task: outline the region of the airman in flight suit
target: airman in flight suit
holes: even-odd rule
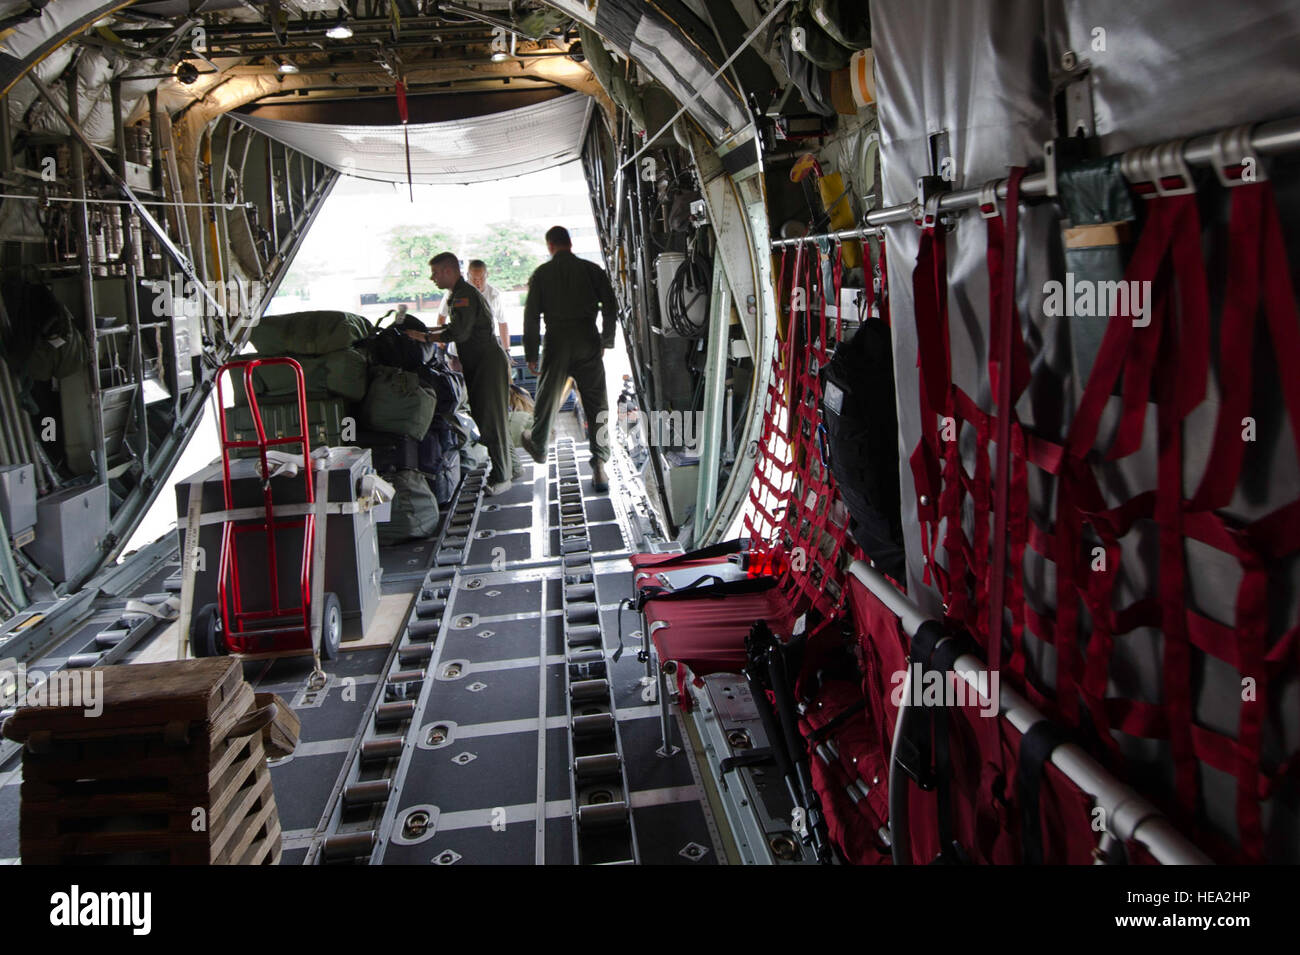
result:
[[[465,375],[470,411],[489,454],[492,470],[488,483],[487,494],[498,494],[511,486],[514,457],[508,429],[509,392],[509,362],[496,337],[497,332],[491,309],[479,291],[462,276],[459,261],[453,253],[444,251],[430,260],[431,278],[441,289],[447,290],[450,322],[431,331],[407,331],[408,336],[427,342],[454,342]]]
[[[568,231],[559,225],[546,232],[547,247],[553,258],[537,267],[530,280],[524,315],[524,349],[529,369],[538,374],[539,348],[541,344],[540,372],[535,402],[533,430],[524,434],[521,442],[537,462],[544,463],[553,425],[568,379],[572,376],[582,402],[591,450],[593,489],[599,493],[609,490],[604,465],[609,457],[607,394],[602,350],[614,347],[617,302],[607,273],[599,265],[574,256]],[[544,316],[546,327],[544,343],[540,341],[540,324]],[[597,309],[602,315],[602,330],[596,330]]]

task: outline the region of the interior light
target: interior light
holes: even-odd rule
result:
[[[496,51],[491,54],[490,61],[497,63],[504,62],[510,59],[510,55],[503,51]]]
[[[299,72],[297,65],[287,60],[276,60],[277,68],[278,72],[282,74],[295,74]]]
[[[343,11],[340,10],[336,22],[326,30],[326,37],[337,40],[347,39],[353,37],[353,32],[350,26],[345,22]]]

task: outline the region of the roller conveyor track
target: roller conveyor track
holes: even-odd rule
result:
[[[411,697],[371,704],[385,727],[363,720],[327,815],[313,843],[313,861],[383,864],[546,864],[599,863],[716,864],[723,856],[700,780],[686,754],[659,757],[659,709],[634,652],[614,659],[621,599],[630,593],[626,516],[608,496],[592,492],[587,465],[574,461],[573,444],[562,439],[546,465],[525,464],[528,475],[503,495],[475,498],[476,508],[451,506],[447,517],[459,520],[464,543],[453,541],[450,550],[463,549],[454,565],[436,563],[447,546],[434,546],[434,560],[383,683],[408,682],[419,687]],[[635,838],[632,826],[655,835],[648,851]],[[628,641],[638,638],[629,622]]]
[[[478,470],[465,477],[452,503],[434,554],[435,566],[427,572],[399,639],[395,640],[332,794],[310,843],[305,864],[362,864],[380,860],[396,808],[392,796],[401,789],[426,698],[429,671],[436,663],[445,609],[458,571],[442,564],[444,555],[463,553],[482,492],[484,471]]]
[[[639,857],[614,697],[604,649],[587,516],[572,439],[562,439],[553,451],[557,474],[555,493],[563,574],[561,587],[566,659],[565,670],[569,744],[570,791],[573,808],[574,859],[580,864],[637,864]]]

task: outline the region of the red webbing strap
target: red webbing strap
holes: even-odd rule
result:
[[[861,244],[863,255],[863,280],[866,308],[861,317],[862,322],[870,317],[876,300],[874,282],[874,264],[872,258],[870,243],[864,240]],[[839,340],[838,329],[837,330],[837,341]]]
[[[1203,512],[1228,506],[1241,475],[1246,442],[1241,432],[1251,408],[1256,321],[1262,303],[1267,320],[1294,447],[1300,454],[1300,378],[1282,360],[1300,355],[1300,317],[1289,278],[1289,265],[1271,184],[1263,181],[1232,188],[1226,287],[1220,333],[1219,379],[1221,399],[1214,440],[1200,486],[1188,505],[1190,534],[1236,556],[1243,570],[1235,606],[1235,625],[1231,628],[1189,614],[1189,639],[1193,645],[1233,665],[1243,678],[1253,679],[1255,692],[1241,703],[1236,741],[1222,741],[1216,750],[1204,734],[1197,738],[1196,755],[1237,777],[1237,836],[1246,861],[1264,861],[1264,837],[1259,802],[1273,782],[1261,773],[1261,748],[1270,679],[1289,655],[1293,630],[1268,651],[1268,565],[1300,548],[1300,502],[1292,502],[1240,531],[1231,530],[1223,518]],[[1211,751],[1222,754],[1216,762],[1202,754]]]
[[[812,576],[807,572],[816,552],[809,525],[808,534],[804,533],[805,498],[809,492],[809,447],[805,437],[806,416],[799,414],[808,393],[803,371],[813,340],[810,327],[814,303],[811,277],[817,265],[818,254],[815,247],[810,248],[810,255],[806,256],[802,245],[796,261],[796,277],[794,288],[801,291],[804,307],[797,321],[793,311],[787,350],[788,399],[787,438],[795,467],[793,484],[789,491],[783,525],[791,543],[791,557],[780,580],[781,590],[791,597],[791,605],[799,612],[813,602],[807,581]]]
[[[946,262],[944,238],[932,223],[921,232],[916,266],[913,273],[914,308],[917,338],[917,352],[921,430],[920,439],[909,460],[917,496],[918,519],[921,525],[921,544],[925,566],[923,578],[928,585],[943,574],[935,560],[939,514],[938,492],[941,486],[938,415],[948,415],[950,364],[948,341]]]
[[[879,301],[879,310],[880,316],[887,325],[891,324],[889,301],[889,288],[887,272],[887,258],[885,241],[882,237],[880,244],[880,254],[879,263],[881,270],[881,293]]]
[[[990,672],[1002,672],[1002,636],[1005,616],[1008,538],[1011,529],[1024,531],[1023,520],[1014,520],[1011,514],[1013,430],[1019,434],[1014,405],[1029,383],[1029,365],[1021,335],[1015,300],[1017,256],[1019,191],[1025,168],[1013,166],[1008,177],[1005,215],[997,215],[996,199],[991,209],[985,210],[990,307],[988,369],[995,402],[996,415],[990,436],[988,423],[979,427],[974,495],[977,603],[976,626],[983,629],[983,643]],[[986,831],[1006,832],[1000,800],[1007,785],[1001,720],[994,719],[976,721],[988,725],[981,742],[985,763],[976,805],[980,815],[994,823]],[[991,436],[997,450],[993,492],[990,496],[988,442]],[[989,558],[989,510],[993,518],[991,568]],[[1017,494],[1025,497],[1028,487],[1018,481]],[[1027,502],[1022,502],[1018,513],[1027,513]],[[1019,568],[1012,570],[1012,577],[1019,576]],[[1023,536],[1018,551],[1023,556]],[[1016,472],[1023,474],[1023,461]],[[1013,645],[1019,655],[1018,639]],[[1017,442],[1023,454],[1023,440]]]
[[[1134,283],[1155,282],[1173,246],[1183,314],[1189,333],[1184,346],[1186,359],[1208,358],[1208,296],[1206,292],[1204,266],[1200,256],[1200,222],[1194,195],[1161,196],[1147,201],[1148,217],[1124,280],[1130,289]],[[1141,429],[1149,393],[1151,363],[1145,357],[1155,346],[1147,341],[1157,322],[1153,314],[1136,351],[1132,342],[1135,330],[1131,317],[1112,315],[1066,440],[1066,452],[1072,460],[1081,461],[1095,443],[1101,415],[1122,371],[1125,375],[1124,416],[1114,444],[1134,447],[1141,441]],[[1208,371],[1189,367],[1180,377],[1180,408],[1184,416],[1203,398]],[[1131,353],[1134,357],[1132,371],[1137,373],[1131,387],[1128,381]],[[1131,413],[1130,406],[1141,405],[1142,414]],[[1145,392],[1138,387],[1143,383],[1149,387]]]
[[[1126,288],[1148,288],[1146,326],[1135,329],[1133,316],[1112,315],[1082,397],[1064,443],[1068,460],[1058,480],[1054,558],[1056,565],[1056,687],[1058,711],[1069,726],[1078,723],[1078,598],[1094,585],[1090,561],[1082,555],[1081,511],[1100,508],[1096,480],[1085,457],[1095,444],[1100,417],[1120,375],[1124,374],[1123,409],[1110,458],[1139,446],[1156,356],[1166,336],[1167,287],[1165,261],[1172,258],[1179,291],[1181,331],[1178,346],[1187,360],[1208,359],[1208,309],[1204,267],[1200,252],[1200,224],[1194,196],[1188,194],[1149,199],[1147,220],[1125,277]],[[1179,362],[1165,366],[1175,400],[1161,433],[1171,443],[1184,417],[1202,398],[1208,370]],[[1181,592],[1182,563],[1171,551],[1169,561],[1162,561],[1161,588],[1172,596]],[[1109,634],[1097,634],[1089,654],[1094,668],[1108,669],[1110,646]],[[1166,638],[1166,678],[1180,663],[1180,650],[1167,651],[1171,642],[1177,642],[1180,628],[1175,622],[1172,641]],[[1177,532],[1177,520],[1172,508],[1156,508],[1170,534]],[[1176,689],[1171,704],[1181,712],[1183,706]],[[1107,738],[1105,719],[1097,728],[1100,739]],[[1104,715],[1105,709],[1094,699],[1093,713]],[[1175,486],[1174,502],[1181,510],[1181,493]],[[1175,760],[1183,758],[1186,750],[1177,744]],[[1180,791],[1187,778],[1185,767],[1180,776]],[[1179,798],[1191,800],[1190,790]]]
[[[1185,627],[1186,575],[1183,524],[1182,466],[1183,462],[1182,412],[1177,401],[1182,383],[1197,371],[1183,366],[1180,360],[1184,339],[1176,334],[1175,323],[1169,322],[1171,334],[1162,335],[1161,359],[1166,365],[1157,382],[1158,463],[1157,468],[1156,520],[1159,530],[1158,598],[1161,608],[1161,628],[1163,635],[1163,695],[1169,714],[1171,755],[1174,765],[1176,798],[1187,820],[1193,819],[1196,811],[1197,767],[1191,736],[1193,712],[1191,694],[1192,674],[1190,648]],[[1194,234],[1200,263],[1199,222]]]
[[[1219,338],[1221,407],[1211,452],[1199,487],[1188,506],[1193,510],[1211,510],[1227,506],[1238,482],[1246,445],[1241,432],[1251,406],[1255,330],[1262,289],[1275,356],[1300,356],[1300,326],[1296,321],[1295,303],[1288,287],[1289,269],[1270,182],[1264,181],[1233,188],[1229,227],[1227,281]],[[1293,440],[1300,449],[1300,376],[1283,367],[1279,379],[1289,414]]]
[[[789,290],[790,316],[786,337],[774,357],[762,441],[749,494],[752,507],[745,520],[758,561],[778,577],[778,584],[795,614],[814,607],[823,618],[809,636],[813,637],[833,623],[846,594],[835,562],[847,548],[847,528],[831,520],[831,506],[838,495],[830,472],[819,465],[818,427],[821,390],[819,372],[828,360],[826,345],[826,299],[820,259],[815,249],[808,253],[802,245],[796,251]],[[833,283],[838,291],[841,267],[836,263]],[[831,554],[825,555],[824,546],[829,539]]]
[[[1021,336],[1015,304],[1015,286],[1017,255],[1019,186],[1025,171],[1023,167],[1012,167],[1007,182],[1005,223],[996,215],[986,219],[988,240],[987,261],[989,276],[991,317],[989,375],[996,401],[997,416],[995,441],[997,452],[993,506],[994,523],[991,571],[988,584],[987,653],[989,670],[1000,671],[1005,610],[1005,589],[1012,448],[1011,433],[1015,402],[1028,384],[1029,368]],[[987,521],[980,519],[977,511],[978,525],[986,529]],[[988,455],[980,455],[982,465]]]
[[[1025,619],[1025,597],[1023,580],[1024,554],[1028,535],[1029,519],[1027,449],[1023,430],[1018,426],[1013,429],[1011,489],[1008,512],[1011,572],[1008,576],[1009,602],[1011,610],[1011,656],[1006,668],[1013,674],[1015,686],[1024,686],[1025,666],[1024,641]]]

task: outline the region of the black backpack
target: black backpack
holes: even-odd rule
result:
[[[899,483],[898,430],[890,328],[880,319],[865,320],[850,340],[840,343],[822,374],[823,395],[822,406],[830,467],[850,516],[853,537],[882,572],[901,582],[905,571]]]
[[[466,385],[462,374],[451,370],[442,352],[435,352],[432,358],[416,369],[422,384],[434,390],[437,395],[439,414],[445,417],[452,416],[465,393]]]
[[[422,345],[397,328],[391,326],[381,330],[366,342],[373,362],[411,372],[417,372],[424,363],[424,350]]]

